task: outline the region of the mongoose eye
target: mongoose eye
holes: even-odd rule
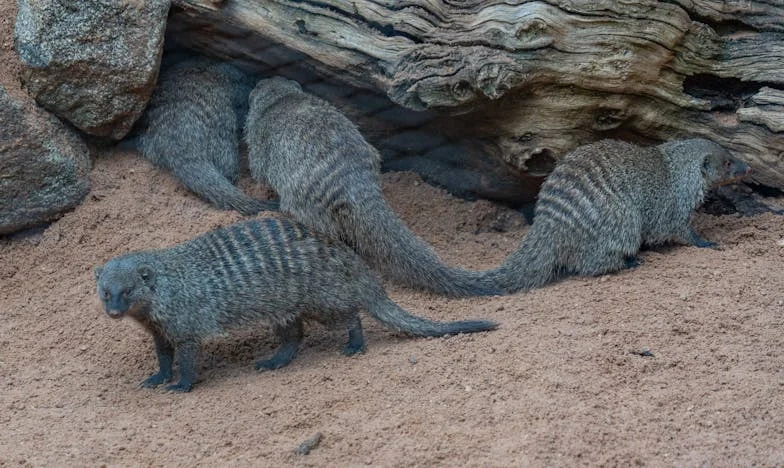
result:
[[[123,291],[123,295],[127,297],[128,296],[129,296],[132,291],[131,287],[127,288]]]
[[[106,289],[103,293],[103,298],[108,300],[111,296],[110,292],[107,290]]]

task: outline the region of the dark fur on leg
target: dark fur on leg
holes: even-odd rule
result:
[[[152,332],[159,365],[159,371],[149,377],[139,385],[144,388],[152,388],[171,381],[173,372],[172,368],[174,359],[174,349],[170,342],[165,337],[153,329]]]
[[[194,340],[181,343],[176,346],[176,354],[179,367],[180,377],[179,381],[175,384],[170,385],[166,387],[167,392],[182,393],[189,392],[195,383],[197,378],[197,362],[200,346],[199,342]]]
[[[642,264],[638,257],[634,256],[627,256],[625,259],[625,268],[628,269],[633,269],[638,267]]]
[[[365,349],[365,345],[361,322],[360,318],[357,314],[352,321],[348,328],[348,341],[342,352],[344,355],[349,356],[359,353],[363,353]]]
[[[718,243],[706,240],[702,238],[691,228],[689,228],[689,242],[694,246],[701,248],[714,248],[718,247]]]
[[[303,338],[303,329],[301,320],[297,320],[286,326],[280,326],[276,327],[276,331],[281,343],[273,355],[266,359],[257,361],[255,365],[257,370],[274,370],[284,367],[290,363],[296,355]]]

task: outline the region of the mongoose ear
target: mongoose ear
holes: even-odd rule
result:
[[[707,154],[703,156],[701,168],[703,174],[710,174],[715,169],[712,167],[713,161],[712,163],[712,159],[709,154],[708,156]]]
[[[155,274],[153,270],[149,266],[145,265],[138,266],[138,271],[142,279],[148,287],[152,287],[155,282]]]
[[[94,269],[94,273],[96,281],[98,281],[103,270],[103,268],[99,266],[96,266]]]

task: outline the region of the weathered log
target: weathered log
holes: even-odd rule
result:
[[[524,171],[536,156],[556,158],[578,145],[609,136],[653,142],[686,136],[706,136],[730,148],[754,167],[753,181],[784,190],[784,4],[772,0],[584,1],[577,0],[514,2],[497,0],[460,2],[356,0],[352,1],[234,0],[178,0],[169,24],[182,44],[210,54],[278,66],[303,58],[318,71],[355,86],[379,91],[401,106],[414,110],[437,109],[458,131],[494,140],[504,161]]]

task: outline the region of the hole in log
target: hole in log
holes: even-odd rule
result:
[[[304,20],[300,19],[299,19],[294,22],[294,23],[297,27],[300,34],[314,36],[314,37],[319,35],[318,34],[313,32],[309,31],[306,24]]]
[[[608,131],[620,127],[627,118],[627,114],[626,110],[622,108],[600,107],[596,113],[592,127],[595,131]]]
[[[737,78],[725,78],[710,74],[696,74],[685,79],[683,83],[683,89],[685,93],[695,97],[707,100],[711,103],[711,110],[723,110],[734,111],[741,107],[746,100],[758,92],[764,86],[774,87],[773,84],[758,82],[744,82]]]
[[[748,186],[755,192],[765,197],[779,197],[784,195],[784,191],[777,188],[768,186],[766,185],[748,182],[743,182]]]
[[[741,21],[736,19],[718,20],[712,19],[705,16],[699,15],[692,11],[688,11],[689,15],[691,19],[709,26],[720,36],[730,36],[740,33],[759,32],[756,28]]]
[[[716,22],[710,25],[719,36],[729,36],[741,33],[754,33],[758,31],[756,29],[738,20],[726,20],[724,21]]]
[[[555,168],[555,159],[552,154],[552,151],[546,148],[538,148],[531,153],[531,157],[526,162],[526,167],[529,173],[534,174],[549,174]]]

